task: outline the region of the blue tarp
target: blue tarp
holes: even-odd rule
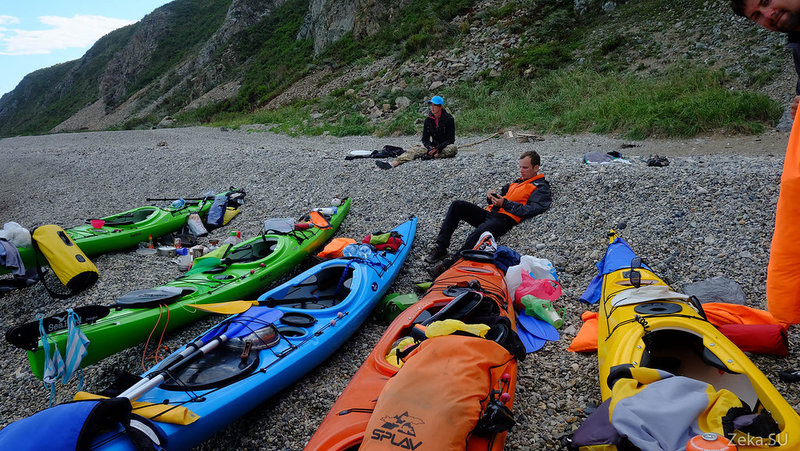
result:
[[[600,300],[603,276],[618,270],[631,267],[631,261],[637,256],[634,252],[623,238],[618,237],[609,245],[604,256],[596,265],[598,269],[598,275],[594,277],[580,298],[581,301],[594,304]],[[642,268],[651,269],[645,265],[642,264]]]

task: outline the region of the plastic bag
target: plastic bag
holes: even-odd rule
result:
[[[187,224],[190,231],[196,236],[204,236],[208,234],[207,230],[203,225],[202,221],[198,214],[191,214],[187,220]]]
[[[528,274],[537,279],[546,279],[558,281],[556,271],[552,263],[548,260],[543,258],[539,258],[527,255],[523,255],[520,259],[519,265],[510,266],[507,271],[505,279],[508,287],[509,295],[515,299],[515,291],[522,281],[522,275],[523,271]]]
[[[0,230],[0,238],[5,239],[18,248],[23,247],[31,247],[32,245],[30,232],[15,222],[4,223],[3,230]]]
[[[523,272],[521,284],[517,288],[514,295],[515,305],[519,308],[525,308],[521,302],[521,298],[527,295],[531,295],[537,298],[552,301],[558,299],[562,294],[562,290],[560,285],[557,281],[550,279],[535,279],[528,274]]]
[[[697,297],[701,303],[712,302],[722,302],[742,305],[746,305],[746,297],[744,291],[738,283],[728,278],[721,276],[683,285],[683,292],[688,295]]]
[[[363,259],[368,259],[372,258],[375,254],[373,247],[368,244],[352,244],[345,246],[342,252],[343,257],[355,257]]]

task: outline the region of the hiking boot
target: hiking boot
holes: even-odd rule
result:
[[[448,267],[445,261],[440,261],[427,269],[427,271],[431,278],[435,279],[443,273]]]
[[[437,262],[447,256],[447,250],[442,248],[436,244],[429,252],[429,253],[425,259],[426,262],[432,264]]]
[[[376,162],[376,166],[384,170],[392,169],[393,166],[389,163],[384,161],[379,161],[381,160],[377,161]]]

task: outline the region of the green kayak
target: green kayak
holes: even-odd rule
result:
[[[147,241],[150,236],[154,239],[178,230],[186,224],[189,215],[197,213],[201,218],[205,218],[212,206],[215,196],[211,195],[201,198],[187,200],[179,207],[168,207],[146,206],[133,209],[99,219],[103,225],[95,228],[91,223],[65,229],[67,233],[86,255],[90,257],[112,251],[120,250],[136,246],[141,242]],[[36,263],[34,250],[30,247],[19,247],[18,251],[26,268],[32,268]],[[229,199],[242,199],[245,194],[244,190],[231,189],[219,194],[226,194]],[[0,274],[11,272],[6,268],[0,267]]]
[[[117,352],[145,341],[150,334],[157,337],[165,329],[170,332],[208,314],[188,305],[212,303],[244,299],[258,294],[327,241],[335,232],[350,209],[351,199],[345,199],[332,215],[324,215],[331,227],[320,228],[310,224],[310,228],[295,227],[295,230],[276,232],[271,230],[229,248],[196,260],[194,266],[186,274],[163,286],[152,289],[134,291],[119,298],[116,304],[109,306],[94,305],[78,307],[73,310],[81,317],[81,330],[89,340],[88,352],[81,362],[82,368]],[[44,352],[39,334],[39,320],[11,328],[6,334],[7,341],[20,348],[28,350],[28,358],[33,374],[40,379],[44,376]],[[64,357],[68,336],[66,312],[42,319],[43,326],[49,337],[51,348],[54,343]]]

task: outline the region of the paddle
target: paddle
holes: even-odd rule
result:
[[[226,315],[242,313],[252,307],[261,305],[259,300],[239,300],[237,301],[230,301],[217,303],[201,304],[188,304],[187,307],[191,307],[199,310]]]
[[[214,313],[229,315],[242,313],[254,306],[273,306],[277,304],[290,304],[335,299],[336,293],[328,295],[313,296],[279,299],[269,298],[262,300],[242,300],[203,304],[190,304],[186,307],[192,307],[197,309]]]
[[[260,328],[273,323],[283,316],[283,312],[279,310],[270,308],[262,308],[245,317],[232,317],[220,323],[196,341],[186,346],[186,348],[174,357],[164,361],[163,366],[129,388],[118,396],[127,398],[133,401],[148,391],[162,383],[166,378],[165,374],[174,372],[206,354],[228,340],[247,335],[253,332],[254,327],[250,327],[254,322]]]

